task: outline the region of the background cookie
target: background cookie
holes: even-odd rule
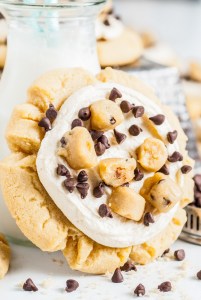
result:
[[[167,248],[167,244],[171,244],[177,237],[185,220],[184,215],[178,223],[176,215],[165,231],[147,243],[153,249],[153,255],[147,258],[147,249],[144,244],[133,248],[129,247],[121,249],[102,246],[96,243],[87,237],[72,225],[56,206],[51,199],[39,181],[36,169],[35,162],[37,151],[37,147],[31,147],[31,145],[35,145],[35,138],[30,135],[29,140],[30,146],[26,146],[24,141],[28,133],[24,126],[20,126],[15,138],[9,138],[9,145],[14,153],[0,163],[0,182],[3,194],[9,209],[18,226],[29,239],[40,248],[45,251],[51,251],[62,250],[71,268],[82,271],[92,273],[104,273],[108,271],[113,271],[116,267],[124,264],[130,255],[137,261],[141,263],[146,263],[158,256],[164,248]],[[64,70],[53,72],[43,75],[40,79],[35,82],[29,90],[28,99],[29,104],[24,104],[16,108],[8,126],[7,134],[14,120],[16,128],[20,122],[24,120],[29,123],[35,122],[47,108],[52,101],[58,109],[69,95],[83,86],[96,82],[98,81],[86,72],[78,69],[72,70]],[[146,95],[154,101],[159,102],[151,89],[147,87],[139,80],[122,72],[113,70],[109,68],[100,73],[97,77],[101,82],[116,82],[135,89]],[[185,150],[186,140],[178,121],[170,115],[171,121],[174,125],[181,133],[179,140],[180,146],[185,160],[192,164]],[[188,185],[192,182],[192,174],[186,176],[187,183],[184,192],[182,206],[191,201]],[[178,227],[172,226],[172,223],[178,224]],[[168,231],[169,239],[166,239]],[[157,246],[160,242],[161,247]]]
[[[122,66],[128,64],[129,64],[135,61],[141,56],[142,52],[142,43],[140,38],[139,35],[132,30],[128,28],[125,28],[121,34],[117,37],[113,39],[109,40],[99,40],[97,43],[98,55],[101,67],[112,66]]]
[[[8,270],[10,261],[10,248],[5,238],[1,233],[0,236],[0,279],[2,279],[4,277]]]
[[[4,67],[6,59],[7,50],[7,46],[2,44],[0,44],[0,69],[2,69]]]

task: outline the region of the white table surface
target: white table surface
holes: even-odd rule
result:
[[[11,267],[6,277],[0,281],[0,299],[7,300],[13,299],[16,300],[42,299],[55,300],[73,299],[84,300],[92,299],[101,300],[109,300],[113,299],[120,300],[127,300],[136,298],[133,293],[134,288],[140,283],[145,285],[147,292],[146,296],[139,299],[161,300],[201,300],[201,281],[196,278],[196,274],[201,268],[201,247],[178,241],[172,249],[185,249],[186,253],[186,259],[182,263],[170,258],[166,261],[158,261],[145,266],[138,266],[138,271],[134,272],[124,273],[124,282],[119,284],[112,283],[110,279],[112,275],[102,276],[89,276],[69,269],[61,253],[44,253],[35,248],[12,245],[12,256]],[[30,276],[40,290],[36,293],[23,291],[22,286],[23,282]],[[66,279],[77,279],[80,285],[78,290],[69,294],[64,291]],[[173,285],[173,291],[168,293],[162,293],[157,291],[157,286],[162,282],[167,280],[171,281]]]

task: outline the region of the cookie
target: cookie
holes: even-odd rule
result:
[[[187,107],[190,117],[193,121],[198,119],[201,118],[201,83],[193,81],[185,80],[183,80],[183,85],[184,91],[186,98],[186,103]]]
[[[97,47],[99,60],[101,67],[114,66],[123,66],[131,63],[136,61],[142,54],[142,43],[140,38],[138,34],[133,31],[133,30],[128,28],[124,28],[121,33],[117,36],[111,39],[106,39],[105,37],[101,38],[99,36],[97,43]]]
[[[184,209],[179,208],[175,215],[168,226],[159,234],[157,236],[143,244],[137,246],[133,246],[131,251],[130,258],[137,263],[145,265],[145,264],[149,263],[158,257],[162,256],[162,255],[166,249],[170,248],[171,245],[176,241],[180,234],[183,227],[186,222],[186,213]]]
[[[183,164],[193,165],[185,149],[187,139],[177,119],[166,107],[162,106],[152,90],[137,79],[122,72],[108,68],[100,73],[96,78],[79,69],[64,70],[48,73],[35,82],[29,90],[28,103],[18,106],[13,113],[7,132],[11,135],[13,131],[12,126],[18,129],[13,137],[6,135],[13,153],[0,163],[0,182],[5,201],[14,219],[24,234],[35,244],[44,251],[53,251],[62,250],[71,268],[85,272],[101,274],[121,266],[131,257],[136,262],[147,263],[159,255],[161,251],[174,241],[181,230],[185,217],[179,222],[177,211],[191,201],[193,190],[192,173],[182,174],[180,169]],[[158,181],[150,185],[144,184],[148,177],[152,178],[155,172],[162,172],[164,161],[179,191],[177,201],[174,197],[174,191],[170,189],[171,193],[165,188],[167,201],[158,202],[155,206],[139,190],[143,187],[148,192],[161,196],[164,190],[157,186]],[[42,126],[38,128],[41,133],[41,142],[38,138],[36,147],[36,135],[29,135],[25,127],[17,125],[24,120],[28,123],[37,122]],[[155,221],[149,226],[144,224],[145,213],[152,213]],[[141,157],[142,148],[153,167],[150,171],[149,166]],[[142,146],[147,137],[154,139],[150,146]],[[179,134],[174,141],[170,140],[174,128]],[[159,154],[155,151],[159,145],[166,145]],[[149,244],[154,253],[148,258]],[[92,166],[89,166],[91,156],[95,157]],[[26,140],[29,136],[30,147],[26,146]],[[122,195],[125,200],[120,203],[118,198]],[[48,127],[43,119],[49,117]],[[64,76],[69,79],[62,85]],[[162,204],[166,209],[160,214]],[[180,152],[180,156],[174,154],[174,150]],[[132,206],[133,213],[129,214]],[[13,120],[15,125],[11,125]]]
[[[196,81],[201,82],[201,63],[199,62],[193,61],[195,62],[191,62],[189,66],[189,76],[192,80]]]
[[[201,127],[201,83],[193,81],[185,80],[184,82],[183,80],[183,85],[186,98],[186,103],[188,111],[194,127],[196,136],[198,141],[200,141],[201,139],[201,135],[200,131]]]
[[[5,64],[7,51],[7,46],[2,44],[0,44],[0,69],[4,69],[3,68]]]
[[[8,271],[10,262],[10,257],[11,253],[10,252],[10,248],[5,238],[1,233],[0,236],[0,279],[2,279]]]
[[[157,43],[153,46],[145,49],[143,53],[143,56],[147,59],[149,60],[165,66],[175,67],[179,69],[181,68],[181,63],[179,59],[173,49],[169,46],[165,44],[160,42],[161,43]]]
[[[144,48],[148,48],[153,47],[156,43],[156,39],[152,32],[148,31],[142,31],[144,32],[140,32],[140,35],[142,40],[143,46]]]

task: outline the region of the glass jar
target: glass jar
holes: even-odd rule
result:
[[[58,0],[0,0],[0,7],[7,19],[8,23],[8,35],[7,42],[8,48],[6,62],[1,81],[0,82],[0,101],[1,105],[0,114],[0,159],[4,158],[9,153],[4,136],[5,130],[7,124],[14,106],[26,101],[26,91],[29,86],[38,76],[47,71],[55,68],[82,67],[96,74],[100,68],[97,57],[95,31],[95,20],[102,4],[106,1],[104,0],[80,0],[76,1]],[[24,238],[11,218],[1,195],[0,196],[0,230],[9,236],[19,239]]]

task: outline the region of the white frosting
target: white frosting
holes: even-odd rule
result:
[[[172,218],[178,206],[178,204],[167,213],[162,213],[155,216],[155,223],[148,227],[136,222],[121,217],[113,213],[113,219],[105,218],[101,218],[98,213],[99,206],[103,203],[107,203],[108,197],[111,193],[111,189],[108,187],[106,193],[99,199],[95,198],[92,193],[93,189],[101,180],[96,168],[90,170],[88,174],[89,178],[90,189],[87,197],[83,200],[76,189],[71,195],[62,185],[64,178],[55,174],[58,163],[64,163],[73,175],[79,174],[71,169],[63,159],[57,155],[58,148],[60,144],[60,140],[66,132],[70,130],[72,121],[77,117],[79,109],[90,105],[95,101],[105,98],[114,86],[122,92],[123,98],[137,105],[144,105],[146,114],[150,117],[163,112],[158,106],[146,97],[138,92],[114,83],[104,83],[86,87],[71,95],[63,105],[51,131],[47,132],[41,144],[37,159],[37,169],[40,180],[48,193],[55,203],[69,220],[80,230],[95,241],[103,245],[119,248],[142,243],[153,237],[165,228]],[[144,139],[152,135],[143,122],[142,118],[135,119],[131,113],[125,115],[125,121],[117,127],[119,131],[126,134],[127,138],[122,145],[112,145],[98,160],[111,157],[129,157],[134,154],[136,148],[143,143]],[[158,132],[165,137],[169,131],[174,130],[166,119],[162,125],[157,127]],[[137,124],[144,130],[139,136],[135,137],[129,135],[128,128],[133,124]],[[170,173],[173,181],[182,162],[169,164]],[[144,179],[138,182],[133,181],[130,185],[137,193],[143,184],[145,178],[153,175],[146,173]],[[167,150],[169,155],[179,150],[177,142],[172,145],[167,143]],[[113,137],[113,131],[108,131],[106,134],[110,141]],[[181,186],[182,184],[183,176],[181,176]]]
[[[120,36],[122,33],[124,29],[124,27],[123,23],[119,20],[117,20],[114,16],[110,15],[108,15],[107,18],[110,24],[109,26],[105,25],[101,19],[99,18],[97,18],[96,23],[96,36],[97,40],[102,38],[108,40],[114,39]]]

